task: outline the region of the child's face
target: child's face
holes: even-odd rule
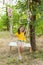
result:
[[[21,27],[20,30],[20,32],[23,32],[24,31],[24,27]]]

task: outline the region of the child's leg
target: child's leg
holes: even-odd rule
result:
[[[22,47],[23,49],[22,44],[22,42],[19,42],[18,44],[18,48],[19,54],[22,54],[22,49],[23,51]]]
[[[20,48],[21,54],[23,52],[24,44],[24,42],[21,42],[21,46]]]
[[[20,47],[18,47],[18,55],[21,55]]]
[[[18,52],[19,58],[21,61],[22,57],[22,51],[21,44],[18,43]]]
[[[22,54],[23,49],[24,48],[20,47],[20,53]]]
[[[22,54],[21,47],[18,47],[18,50],[19,60],[22,60]]]

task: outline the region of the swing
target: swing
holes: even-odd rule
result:
[[[10,42],[9,44],[10,50],[11,52],[12,47],[18,47],[17,42]],[[30,53],[31,51],[31,47],[30,43],[26,43],[22,45],[24,46],[22,47],[26,47],[30,49]],[[28,27],[27,28],[26,30],[28,30]],[[26,25],[28,26],[28,24]]]
[[[10,42],[9,44],[10,50],[11,52],[12,47],[18,47],[17,42]],[[30,49],[30,53],[31,51],[31,47],[30,43],[26,43],[22,46],[28,48]]]

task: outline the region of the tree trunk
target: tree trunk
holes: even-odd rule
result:
[[[9,23],[10,27],[9,28],[10,34],[12,34],[12,18],[10,18],[10,22]]]
[[[33,51],[36,51],[36,46],[35,41],[36,43],[35,38],[35,25],[36,15],[32,15],[30,19],[31,19],[30,26],[29,24],[30,30],[30,40],[31,46]],[[30,5],[31,5],[30,0],[27,0],[27,9],[29,9]],[[30,11],[31,12],[34,12],[35,10],[35,5],[34,7],[32,2],[32,7]],[[31,10],[32,10],[33,11],[31,11]]]
[[[6,22],[7,29],[9,32],[9,21],[7,9],[7,5],[6,8],[6,17],[7,15]]]
[[[5,0],[3,0],[3,6],[5,4]]]
[[[30,28],[30,40],[31,46],[33,51],[36,51],[36,45],[35,41],[36,43],[35,38],[35,24],[36,16],[32,16],[32,22],[31,20],[32,24],[31,22],[29,26]]]
[[[32,15],[34,14],[32,14],[30,26],[30,41],[32,48],[33,51],[36,51],[36,44],[35,41],[36,43],[35,36],[35,24],[36,18],[36,14]],[[36,7],[34,6],[38,4],[37,3],[41,4],[41,1],[39,0],[32,0],[32,11],[30,12],[34,12],[32,13],[36,12]]]

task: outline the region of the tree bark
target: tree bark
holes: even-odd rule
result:
[[[6,22],[7,29],[9,32],[9,21],[7,9],[7,5],[6,8],[6,17],[7,15]]]
[[[36,51],[36,45],[35,41],[36,43],[35,38],[35,27],[34,23],[35,25],[36,15],[32,15],[30,19],[31,19],[31,21],[29,25],[30,29],[30,40],[31,46],[33,51]],[[35,5],[34,7],[32,2],[32,7],[30,11],[31,12],[32,12],[37,11],[35,9]],[[29,9],[30,5],[31,5],[30,0],[27,0],[27,9]],[[33,11],[31,11],[31,10],[32,10]]]
[[[12,18],[8,18],[10,19],[9,25],[10,25],[9,29],[11,35],[12,33],[12,25],[13,21],[12,23]]]
[[[32,24],[31,22],[29,26],[30,28],[30,40],[31,46],[33,51],[36,51],[36,45],[35,34],[35,24],[36,16],[32,16],[32,22],[31,20]]]

